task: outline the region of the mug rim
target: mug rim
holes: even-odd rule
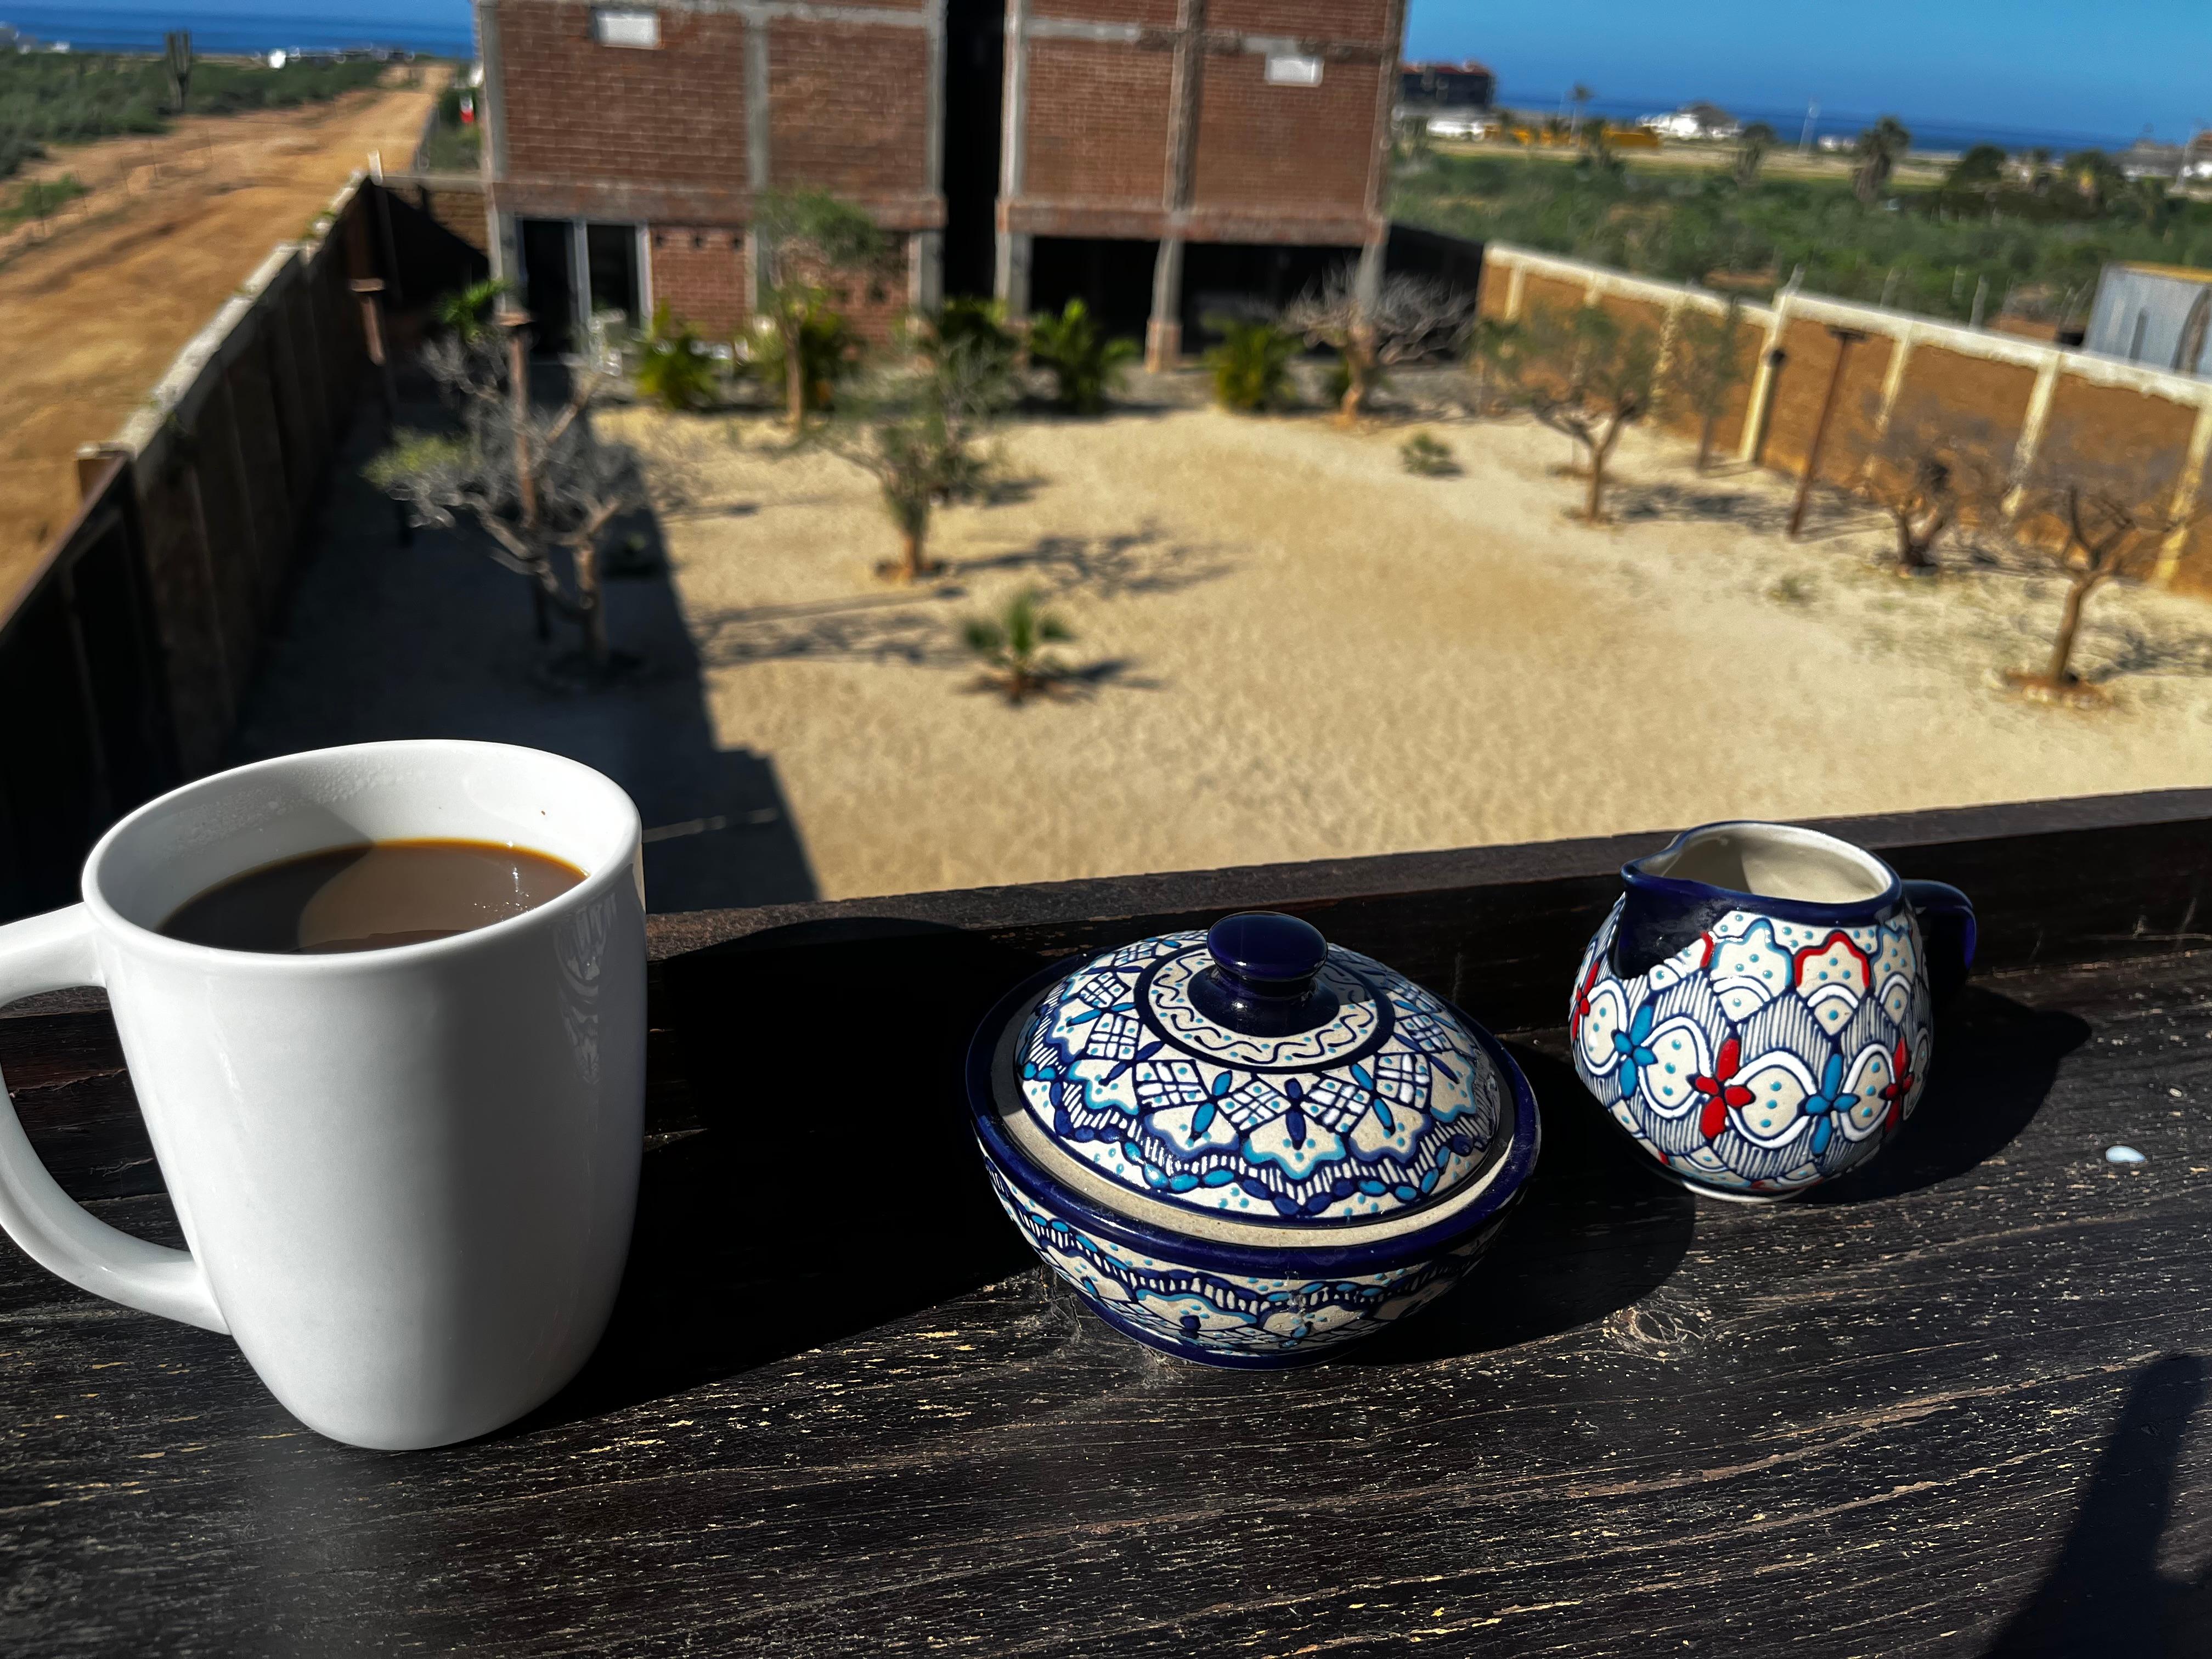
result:
[[[221,966],[234,970],[330,975],[434,962],[594,902],[619,880],[632,879],[641,838],[641,818],[628,793],[605,774],[565,756],[526,745],[456,738],[415,738],[323,746],[252,762],[191,780],[138,805],[105,831],[84,860],[80,877],[81,901],[103,932],[126,940],[132,949],[182,965]],[[586,874],[575,886],[532,908],[444,938],[362,951],[313,953],[244,951],[176,939],[123,915],[102,890],[102,869],[118,840],[136,826],[198,792],[242,777],[275,772],[309,761],[355,754],[425,753],[492,751],[526,757],[580,774],[611,793],[627,813],[624,853]],[[223,878],[231,881],[258,865]]]

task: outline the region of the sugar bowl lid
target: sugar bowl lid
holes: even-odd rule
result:
[[[1455,1009],[1381,963],[1327,942],[1310,924],[1285,915],[1243,912],[1205,931],[1173,933],[1131,944],[1085,962],[1046,991],[1012,1047],[1020,1139],[1130,1193],[1188,1213],[1197,1226],[1226,1220],[1306,1230],[1396,1219],[1443,1200],[1500,1153],[1511,1090]]]

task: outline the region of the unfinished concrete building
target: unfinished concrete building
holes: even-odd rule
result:
[[[757,261],[746,240],[751,200],[769,188],[821,189],[857,204],[906,244],[900,290],[850,295],[847,309],[878,335],[899,311],[933,307],[945,294],[997,294],[1018,316],[1083,296],[1115,331],[1144,331],[1152,362],[1170,361],[1212,312],[1281,303],[1340,260],[1378,274],[1388,232],[1382,203],[1406,0],[665,0],[654,6],[592,4],[586,0],[479,0],[477,16],[485,69],[486,175],[495,268],[521,285],[547,342],[558,344],[597,308],[644,317],[659,300],[712,333],[728,334],[750,319]]]

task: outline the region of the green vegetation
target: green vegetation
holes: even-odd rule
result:
[[[1093,416],[1103,411],[1108,398],[1118,391],[1127,366],[1140,354],[1135,342],[1124,338],[1107,338],[1081,299],[1070,298],[1059,316],[1042,315],[1033,319],[1030,339],[1030,360],[1054,374],[1058,406],[1072,413]]]
[[[1686,308],[1678,321],[1675,336],[1661,377],[1661,399],[1698,418],[1699,429],[1696,468],[1702,474],[1710,469],[1716,428],[1729,406],[1734,389],[1749,371],[1742,347],[1741,301],[1732,296],[1723,313],[1717,315]]]
[[[464,88],[455,83],[446,88],[436,105],[436,118],[418,151],[415,164],[426,172],[475,173],[481,164],[480,125],[461,121],[462,101],[465,94]]]
[[[8,229],[27,222],[46,219],[68,203],[88,193],[88,188],[73,174],[65,173],[51,181],[28,181],[17,191],[13,201],[0,204],[0,229]]]
[[[2109,158],[2095,152],[2034,167],[2029,178],[1991,177],[1986,155],[1936,187],[1900,187],[1888,175],[1895,136],[1860,156],[1857,183],[1875,189],[1872,205],[1861,202],[1852,179],[1775,177],[1771,168],[1742,181],[1735,168],[1620,167],[1539,156],[1438,155],[1399,177],[1393,215],[1414,224],[1476,240],[1497,240],[1587,259],[1638,274],[1764,296],[1802,269],[1807,290],[1964,321],[1971,316],[1977,287],[1986,280],[1986,311],[2057,322],[2082,314],[2102,264],[2118,258],[2212,267],[2212,204],[2170,198],[2156,181],[2124,181]]]
[[[47,144],[164,131],[174,103],[167,64],[162,58],[94,54],[0,53],[0,179],[42,155]],[[386,66],[369,61],[300,62],[276,70],[253,64],[202,59],[191,70],[191,106],[193,114],[223,114],[328,100],[377,82]]]
[[[648,330],[639,341],[634,380],[639,394],[674,412],[705,409],[715,400],[719,385],[715,363],[704,343],[691,325],[675,317],[667,301],[655,307]]]
[[[1040,609],[1037,593],[1025,590],[1012,597],[997,617],[972,618],[963,626],[963,644],[985,665],[978,688],[996,690],[1016,706],[1033,696],[1050,691],[1067,678],[1068,671],[1043,648],[1048,644],[1071,641],[1074,635],[1057,616]]]
[[[761,314],[774,331],[784,385],[786,415],[794,432],[804,430],[809,411],[826,405],[829,387],[848,357],[842,319],[830,307],[834,296],[825,279],[842,273],[864,276],[878,288],[895,260],[894,246],[864,210],[822,191],[776,190],[764,193],[756,203],[752,228],[764,268],[759,292]]]
[[[1406,471],[1415,476],[1436,477],[1455,476],[1462,471],[1448,447],[1426,432],[1419,432],[1407,439],[1400,448],[1401,465]]]
[[[860,366],[861,342],[840,313],[825,302],[798,301],[778,312],[769,326],[761,327],[752,337],[749,368],[763,386],[784,398],[787,419],[795,405],[800,412],[793,422],[796,430],[807,412],[825,411],[833,406],[836,385],[851,378]],[[794,392],[787,345],[787,334],[797,336],[799,367]]]
[[[1206,326],[1222,335],[1219,343],[1204,353],[1203,362],[1212,377],[1216,398],[1224,409],[1238,413],[1258,413],[1285,408],[1292,401],[1290,365],[1300,349],[1301,337],[1272,319],[1247,319],[1220,314],[1205,319]]]
[[[491,331],[499,303],[510,291],[510,284],[503,279],[486,279],[440,296],[434,306],[434,317],[441,328],[471,344]]]

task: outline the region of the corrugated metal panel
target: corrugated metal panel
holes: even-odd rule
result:
[[[2212,295],[2211,273],[2180,275],[2154,269],[2116,264],[2105,267],[2084,343],[2087,350],[2150,366],[2200,375],[2212,374]]]

